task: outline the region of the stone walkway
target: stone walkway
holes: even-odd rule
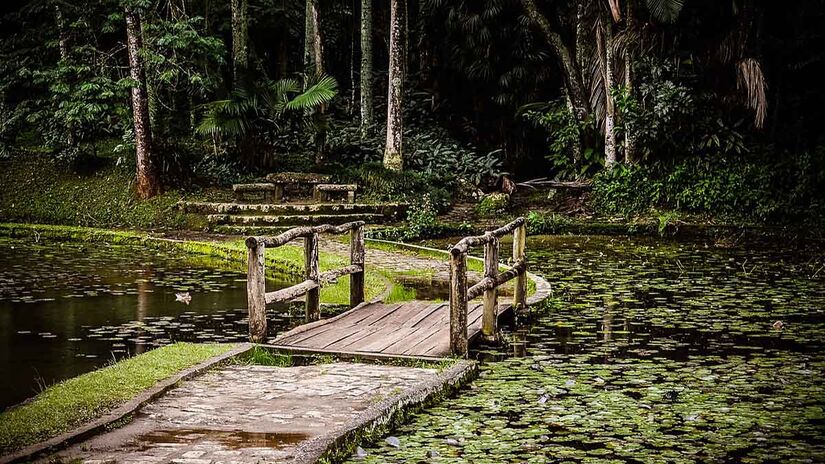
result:
[[[137,412],[133,421],[121,428],[94,437],[40,462],[77,461],[90,464],[119,463],[142,464],[155,463],[202,464],[226,462],[292,462],[310,442],[328,434],[338,434],[358,423],[360,417],[371,406],[431,380],[437,376],[437,371],[429,369],[353,363],[333,363],[298,367],[276,367],[237,365],[220,368],[185,383]]]

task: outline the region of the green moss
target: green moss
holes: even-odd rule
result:
[[[146,201],[136,200],[133,190],[133,172],[114,166],[102,168],[91,174],[77,174],[46,156],[32,155],[18,157],[0,162],[0,216],[4,220],[105,227],[158,228],[203,227],[202,219],[182,213],[173,207],[181,198],[180,192],[170,191]]]
[[[7,453],[25,446],[42,441],[90,421],[121,405],[162,380],[217,355],[225,353],[235,346],[230,344],[204,344],[176,343],[119,362],[104,368],[65,381],[48,388],[28,403],[0,414],[0,453]]]

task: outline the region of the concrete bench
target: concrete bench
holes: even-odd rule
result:
[[[316,201],[325,201],[329,200],[330,193],[341,193],[346,192],[347,196],[347,202],[354,203],[355,199],[355,192],[359,187],[355,184],[317,184],[314,188],[314,194],[313,196]]]
[[[253,183],[249,184],[234,184],[232,188],[236,200],[241,201],[244,199],[244,195],[247,194],[263,193],[264,200],[268,202],[276,201],[280,202],[283,197],[283,186],[275,183]]]

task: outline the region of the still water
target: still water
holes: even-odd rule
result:
[[[226,269],[228,264],[206,259],[198,259],[184,253],[116,245],[19,241],[0,238],[0,376],[0,409],[19,402],[39,392],[43,387],[94,369],[117,359],[176,341],[221,342],[245,340],[247,331],[245,273]],[[300,320],[300,312],[290,313],[286,307],[274,307],[269,313],[272,334]],[[268,290],[280,288],[293,284],[285,279],[267,281]],[[177,300],[176,293],[186,293],[192,297],[188,304]]]
[[[398,448],[384,441],[362,445],[369,455],[352,463],[472,462],[477,463],[562,463],[825,462],[825,251],[821,247],[798,249],[775,243],[679,241],[618,237],[529,237],[528,256],[532,271],[543,275],[553,286],[553,297],[526,319],[505,330],[503,346],[480,348],[473,356],[483,360],[480,378],[454,397],[413,416],[411,421],[392,433],[401,440]],[[527,345],[526,357],[512,357],[514,343]]]

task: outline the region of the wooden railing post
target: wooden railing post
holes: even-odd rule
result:
[[[526,309],[527,281],[527,275],[526,270],[518,276],[515,281],[515,285],[513,307],[517,311]],[[526,235],[526,224],[521,224],[513,233],[513,262],[525,259]]]
[[[305,278],[320,284],[319,279],[318,233],[313,233],[304,238],[305,272]],[[316,321],[320,319],[320,286],[310,290],[306,293],[305,308],[305,318],[307,322]]]
[[[248,250],[248,271],[247,282],[248,304],[249,332],[250,341],[254,343],[262,343],[266,340],[267,328],[266,315],[264,261],[266,247],[263,243],[259,243],[255,238],[250,237],[246,242]]]
[[[451,251],[450,270],[450,350],[453,355],[466,358],[468,354],[467,311],[467,296],[466,253],[456,250]]]
[[[497,286],[493,286],[484,292],[483,299],[482,336],[489,341],[495,341],[497,334],[497,309],[498,305],[497,290]],[[494,278],[498,275],[499,255],[499,239],[493,236],[490,241],[485,244],[484,255],[485,270],[484,274],[484,278]]]
[[[365,273],[363,269],[365,262],[365,244],[364,239],[363,226],[351,229],[350,244],[351,264],[362,266],[362,271],[354,273],[350,275],[350,308],[354,307],[363,302],[365,298],[365,292],[364,285]]]

